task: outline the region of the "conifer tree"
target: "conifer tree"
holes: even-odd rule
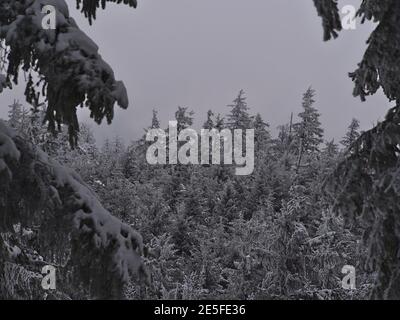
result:
[[[314,98],[315,94],[315,90],[310,87],[304,94],[302,103],[303,111],[298,115],[301,120],[299,123],[294,124],[294,130],[296,137],[298,159],[297,162],[297,172],[299,169],[304,155],[309,155],[314,153],[319,152],[319,146],[323,141],[323,130],[319,121],[319,117],[320,115],[317,110],[312,106],[315,102]]]
[[[359,122],[357,119],[353,118],[350,125],[349,124],[348,130],[346,134],[341,141],[341,144],[346,148],[348,148],[352,146],[360,136],[359,130],[360,124],[359,126]]]
[[[241,129],[243,130],[250,129],[252,124],[252,118],[249,113],[249,108],[247,104],[244,90],[240,90],[239,94],[235,99],[232,104],[228,105],[231,109],[227,117],[227,127],[233,130],[236,129]]]
[[[255,131],[255,147],[256,151],[261,150],[259,149],[265,148],[265,144],[269,141],[270,137],[269,131],[268,130],[269,124],[265,122],[264,121],[259,113],[257,113],[254,119],[253,126],[253,127]]]
[[[23,122],[23,120],[24,112],[22,104],[17,100],[13,100],[15,101],[10,105],[9,106],[8,119],[8,123],[11,127],[16,129],[20,129]]]
[[[275,144],[279,151],[279,152],[283,154],[289,147],[291,142],[291,136],[289,126],[290,125],[287,124],[283,125],[279,125],[277,128],[278,132],[278,136],[276,140],[275,138]]]
[[[333,138],[331,141],[326,141],[325,148],[324,146],[323,153],[329,157],[333,157],[337,155],[338,153],[338,146],[335,142]]]
[[[323,129],[321,128],[321,124],[319,120],[320,115],[317,110],[313,106],[315,102],[314,98],[315,94],[315,90],[310,87],[304,94],[302,103],[303,111],[297,115],[301,118],[301,122],[294,124],[294,130],[298,140],[299,146],[299,152],[311,153],[319,151],[319,146],[323,141]]]
[[[329,184],[327,189],[334,199],[336,211],[342,213],[348,222],[359,223],[365,227],[364,237],[365,245],[369,248],[368,255],[368,263],[378,275],[372,297],[378,299],[400,299],[400,283],[398,251],[400,240],[399,217],[398,213],[400,209],[398,199],[400,195],[397,187],[398,179],[400,132],[400,30],[398,22],[400,18],[400,2],[392,0],[379,1],[375,0],[361,2],[357,15],[361,18],[361,22],[371,21],[375,22],[375,29],[368,38],[366,51],[356,70],[349,74],[354,83],[353,95],[359,97],[363,101],[369,96],[374,95],[381,87],[389,101],[394,101],[396,105],[390,109],[384,121],[379,123],[373,128],[363,133],[347,152],[345,158],[338,167]],[[336,36],[340,28],[340,17],[336,0],[313,0],[323,21],[325,40],[330,39],[330,35]]]
[[[158,112],[154,109],[153,108],[152,115],[152,120],[151,127],[149,128],[153,129],[157,129],[160,128],[160,123],[158,117]]]

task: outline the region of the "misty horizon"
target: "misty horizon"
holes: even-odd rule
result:
[[[301,108],[302,95],[310,85],[316,90],[316,107],[320,113],[326,140],[340,141],[352,119],[357,118],[363,131],[369,129],[378,121],[383,119],[390,105],[381,92],[363,102],[352,96],[353,84],[347,73],[355,70],[365,48],[365,42],[372,27],[361,25],[358,20],[356,30],[343,31],[337,40],[322,43],[321,19],[316,15],[313,3],[274,0],[268,1],[255,0],[243,7],[240,1],[224,0],[217,3],[211,0],[195,3],[179,0],[165,2],[153,0],[139,3],[137,10],[129,10],[123,6],[108,4],[108,11],[98,11],[98,16],[91,28],[85,18],[72,5],[70,13],[79,25],[98,45],[100,54],[113,68],[117,79],[124,82],[128,92],[130,103],[127,111],[115,106],[114,122],[109,126],[104,122],[99,126],[90,118],[87,110],[82,111],[78,108],[79,118],[93,128],[98,143],[102,143],[104,139],[119,136],[127,143],[141,137],[151,121],[152,110],[157,109],[162,127],[166,126],[179,106],[194,110],[195,128],[199,128],[205,120],[207,111],[211,109],[214,113],[223,115],[229,112],[228,106],[242,88],[246,93],[248,105],[252,114],[259,113],[270,126],[271,133],[276,136],[278,126],[289,122],[292,111],[295,119]],[[5,90],[0,97],[0,103],[5,107],[17,99],[27,107],[23,93],[25,83],[20,75],[20,85],[12,90]],[[115,30],[127,28],[125,39],[115,35]],[[7,118],[7,107],[0,110],[0,118]],[[339,1],[340,6],[358,3],[353,1]]]

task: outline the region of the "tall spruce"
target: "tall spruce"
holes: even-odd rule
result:
[[[315,102],[314,98],[315,94],[315,90],[309,87],[305,93],[303,94],[303,98],[302,102],[303,112],[299,113],[298,115],[301,120],[300,122],[296,123],[293,127],[295,134],[296,143],[298,157],[297,166],[297,171],[299,170],[303,156],[319,152],[319,147],[323,140],[323,129],[321,128],[321,124],[319,120],[320,115],[317,110],[313,106]]]
[[[303,95],[302,106],[304,111],[298,114],[301,121],[295,124],[294,125],[294,129],[299,145],[299,154],[301,149],[302,152],[309,153],[318,152],[320,144],[323,142],[323,129],[321,128],[321,124],[319,120],[320,115],[317,110],[313,106],[315,102],[314,98],[315,96],[315,90],[310,87]]]
[[[252,117],[249,113],[249,108],[247,104],[244,90],[240,90],[239,94],[235,99],[232,104],[228,105],[231,109],[227,117],[227,127],[233,130],[236,129],[241,129],[243,130],[250,129],[252,125]]]
[[[16,129],[20,129],[23,123],[24,110],[22,105],[18,100],[14,100],[14,101],[10,106],[9,104],[8,119],[8,123],[11,127]]]
[[[398,182],[400,133],[400,24],[400,1],[390,0],[362,1],[357,14],[363,23],[370,21],[374,22],[375,29],[369,36],[365,53],[356,70],[349,74],[354,83],[353,94],[363,101],[381,88],[389,101],[395,101],[395,106],[390,109],[385,119],[370,130],[363,133],[351,147],[345,158],[338,167],[326,189],[335,201],[335,210],[343,215],[349,224],[362,224],[364,231],[363,239],[368,250],[368,266],[377,274],[375,286],[372,297],[376,299],[400,299],[400,261],[398,257],[398,249],[400,245],[400,218],[398,214],[400,210]],[[314,0],[318,13],[322,17],[325,35],[324,39],[328,40],[340,30],[340,17],[337,0]]]
[[[346,148],[348,148],[352,146],[357,140],[360,136],[359,129],[360,125],[358,120],[354,118],[353,118],[350,125],[349,124],[348,130],[346,133],[346,134],[341,141],[341,144]]]
[[[265,148],[266,144],[270,139],[270,134],[268,130],[269,124],[265,122],[264,121],[259,113],[257,113],[254,119],[254,121],[252,127],[254,128],[255,132],[255,147],[256,151],[260,150],[264,148]]]

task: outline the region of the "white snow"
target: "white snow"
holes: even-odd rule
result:
[[[116,248],[113,254],[113,260],[121,277],[126,281],[129,279],[130,275],[138,273],[142,263],[140,256],[143,248],[142,240],[141,236],[125,223],[123,223],[103,208],[94,192],[84,183],[78,174],[74,171],[61,165],[56,161],[48,157],[48,155],[37,148],[35,157],[36,161],[47,167],[53,178],[53,185],[49,187],[51,192],[51,196],[59,199],[59,203],[61,203],[57,189],[68,185],[73,190],[76,201],[79,205],[87,208],[85,211],[81,209],[73,213],[73,220],[75,228],[80,232],[94,232],[94,236],[93,240],[97,247],[107,247],[114,238],[117,242]],[[6,169],[11,172],[7,166],[6,158],[19,160],[20,154],[13,140],[16,136],[14,131],[8,128],[4,122],[0,120],[0,171]],[[94,226],[90,228],[81,221],[91,219]]]
[[[13,47],[32,45],[35,50],[35,58],[39,58],[40,65],[39,73],[45,77],[47,81],[51,81],[51,85],[54,91],[62,90],[66,79],[72,79],[78,86],[80,93],[85,93],[88,100],[93,106],[106,103],[107,107],[112,107],[115,101],[123,108],[128,108],[128,97],[126,89],[122,82],[115,80],[113,70],[102,58],[98,52],[99,48],[77,25],[73,18],[69,16],[68,7],[64,0],[34,0],[27,4],[26,14],[18,16],[7,25],[0,26],[0,38],[6,39],[6,45]],[[43,17],[41,10],[44,5],[53,5],[56,9],[58,33],[51,30],[43,30],[41,25]],[[70,65],[70,69],[62,74],[54,74],[51,64],[48,65],[47,60],[52,60],[54,65]],[[0,74],[0,92],[8,85],[4,76]],[[30,30],[31,35],[21,34],[20,30]]]

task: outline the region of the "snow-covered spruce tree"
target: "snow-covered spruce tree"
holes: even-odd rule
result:
[[[359,129],[360,125],[359,121],[357,119],[353,118],[348,128],[348,130],[345,135],[341,141],[341,144],[346,148],[347,148],[351,147],[356,140],[360,137]]]
[[[298,116],[302,120],[298,123],[294,124],[294,131],[299,144],[299,153],[311,153],[319,151],[319,147],[323,140],[323,129],[321,128],[321,124],[319,120],[320,115],[317,110],[313,106],[315,102],[314,98],[315,94],[315,90],[310,87],[306,91],[303,96],[302,104],[303,110]]]
[[[321,124],[319,120],[320,115],[317,110],[313,106],[315,102],[314,98],[315,94],[315,90],[310,87],[306,91],[303,96],[302,104],[303,110],[298,116],[300,117],[301,121],[293,126],[294,131],[295,135],[295,143],[296,145],[298,158],[297,163],[297,171],[299,170],[304,155],[309,155],[318,152],[320,144],[323,142],[323,129],[321,128]]]
[[[17,100],[13,100],[15,101],[10,105],[9,104],[8,118],[8,122],[11,127],[16,129],[20,129],[23,125],[23,121],[24,111],[22,104]]]
[[[227,117],[227,124],[228,128],[233,129],[241,129],[243,130],[250,129],[252,124],[253,118],[249,113],[249,108],[247,104],[244,90],[240,90],[239,94],[235,99],[232,104],[228,105],[231,109]]]
[[[377,26],[368,39],[366,51],[356,71],[349,74],[354,83],[354,95],[364,100],[369,96],[374,94],[381,88],[390,101],[394,101],[396,105],[390,109],[385,119],[371,130],[364,132],[348,151],[346,157],[338,167],[329,184],[328,190],[335,200],[336,210],[344,215],[347,219],[347,224],[356,222],[362,225],[365,231],[364,236],[365,242],[368,248],[368,266],[371,270],[376,271],[378,275],[372,297],[379,299],[400,299],[400,262],[399,258],[400,236],[400,205],[398,200],[400,196],[400,166],[399,160],[400,128],[400,24],[400,2],[395,0],[363,0],[357,13],[363,23],[368,20],[375,22]],[[321,17],[322,15],[326,41],[331,35],[336,36],[340,28],[340,22],[337,1],[331,0],[313,0]]]
[[[96,196],[74,171],[65,168],[50,158],[36,146],[17,134],[1,121],[0,126],[0,238],[0,279],[6,276],[6,265],[17,262],[34,269],[46,264],[53,264],[58,268],[57,285],[67,296],[72,297],[83,290],[85,296],[95,298],[117,298],[121,296],[122,287],[132,275],[138,275],[144,269],[141,261],[142,241],[140,235],[114,217],[101,206]],[[26,100],[34,106],[40,105],[38,87],[47,100],[45,120],[50,130],[55,132],[61,123],[68,125],[70,145],[76,146],[78,126],[75,108],[79,105],[88,107],[95,121],[100,122],[105,118],[110,122],[113,117],[113,108],[116,101],[124,109],[129,104],[124,84],[115,80],[112,69],[101,59],[96,45],[78,27],[68,12],[68,6],[64,0],[5,0],[0,2],[0,56],[6,58],[1,62],[6,74],[0,74],[0,92],[18,81],[18,75],[21,70],[26,74],[28,79],[25,92]],[[40,259],[35,259],[22,248],[18,248],[8,240],[16,224],[27,229],[34,227],[37,233],[35,240]],[[56,6],[57,30],[44,30],[41,25],[42,17],[42,7],[48,4]],[[77,4],[91,22],[100,4],[104,8],[107,1],[77,0]],[[125,4],[136,6],[136,0],[124,0]],[[112,0],[121,4],[121,0]]]
[[[266,144],[269,142],[270,138],[270,134],[268,130],[269,124],[265,122],[264,121],[259,113],[257,113],[254,119],[253,128],[254,126],[255,134],[255,147],[256,153],[263,149],[265,149]]]

